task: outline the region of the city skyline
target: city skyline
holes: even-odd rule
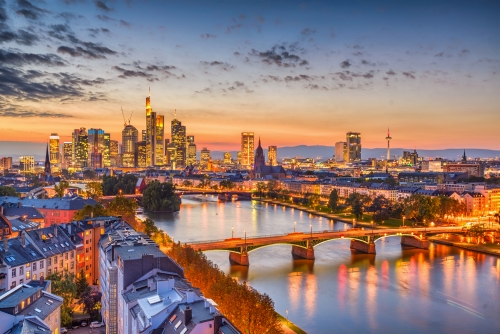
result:
[[[50,133],[58,133],[61,143],[71,141],[71,131],[80,127],[105,129],[113,139],[120,139],[123,128],[121,106],[127,116],[134,112],[130,123],[140,132],[146,129],[142,118],[144,98],[150,85],[155,112],[165,116],[167,123],[174,118],[174,113],[196,138],[197,145],[215,151],[238,150],[241,131],[252,131],[266,139],[266,143],[280,147],[298,145],[333,145],[343,139],[349,130],[363,134],[363,148],[384,147],[384,131],[389,126],[394,135],[391,146],[427,149],[452,148],[476,148],[499,149],[500,136],[494,126],[500,120],[498,91],[500,87],[499,24],[496,19],[500,6],[493,2],[451,2],[408,4],[360,1],[348,4],[338,2],[290,3],[285,9],[282,3],[223,4],[192,1],[184,3],[150,1],[145,5],[135,3],[71,1],[55,3],[0,1],[0,30],[9,37],[2,41],[0,69],[6,79],[0,87],[0,143],[14,146],[16,141],[46,142]],[[199,10],[189,9],[195,3]]]

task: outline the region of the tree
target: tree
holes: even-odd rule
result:
[[[232,190],[235,186],[235,184],[229,179],[225,179],[221,181],[219,185],[221,189],[225,189]]]
[[[131,198],[127,198],[122,195],[117,195],[108,205],[107,209],[109,214],[115,216],[120,215],[127,218],[131,216],[135,218],[135,210],[139,207],[136,201]]]
[[[81,299],[83,295],[90,292],[91,288],[86,278],[85,273],[83,269],[82,268],[80,272],[77,276],[75,284],[77,289],[76,293],[76,297]]]
[[[267,187],[265,183],[263,182],[257,182],[256,186],[257,190],[258,193],[260,198],[262,198],[263,191],[265,191]]]
[[[164,182],[162,183],[156,180],[154,180],[147,185],[143,193],[143,197],[142,202],[144,208],[150,211],[154,211],[171,212],[180,210],[180,201],[179,197],[175,193],[175,186],[171,183]]]
[[[391,176],[390,176],[384,180],[383,183],[387,184],[391,186],[398,186],[399,184],[399,183],[396,179]]]
[[[115,176],[103,176],[102,187],[103,194],[107,196],[119,194],[120,192],[124,194],[135,194],[135,188],[138,179],[135,175],[131,174],[125,174],[124,176],[120,174],[121,175]]]
[[[46,279],[51,281],[51,292],[54,294],[63,298],[63,303],[61,309],[61,321],[62,325],[67,326],[71,325],[72,321],[72,313],[73,315],[72,306],[73,302],[77,295],[77,287],[75,281],[75,275],[72,273],[68,274],[54,273],[47,276]]]
[[[149,218],[146,218],[146,219],[142,221],[144,232],[148,237],[152,237],[151,236],[159,231],[154,222],[154,221]]]
[[[184,180],[182,184],[183,187],[187,187],[188,188],[193,186],[193,183],[189,180]]]
[[[336,189],[333,189],[330,194],[329,196],[329,200],[328,205],[333,212],[335,212],[337,209],[339,201],[339,198],[338,193]]]
[[[86,194],[87,198],[97,199],[98,198],[102,196],[103,196],[103,191],[102,184],[99,182],[90,182],[86,184]]]
[[[18,196],[18,195],[14,187],[6,186],[0,186],[0,196]]]
[[[66,181],[60,181],[59,184],[55,184],[54,187],[55,193],[56,193],[55,197],[59,197],[60,198],[64,197],[65,191],[68,187],[69,189],[69,183]]]
[[[470,237],[474,237],[476,238],[476,242],[479,244],[481,240],[481,238],[483,238],[485,234],[485,228],[480,224],[475,224],[468,228],[465,234],[466,236]]]
[[[84,311],[90,316],[92,320],[94,320],[98,318],[100,314],[101,304],[100,302],[102,295],[100,292],[89,289],[82,295],[79,301],[80,304],[83,304]]]
[[[97,175],[96,174],[93,170],[86,170],[84,171],[83,172],[83,176],[85,180],[93,180],[97,179]]]
[[[98,203],[94,205],[95,206],[88,204],[86,205],[80,210],[75,213],[74,218],[76,220],[81,220],[90,217],[109,216],[109,212],[100,204]]]
[[[350,206],[351,208],[352,214],[357,218],[355,219],[360,219],[362,216],[365,203],[368,202],[368,198],[366,196],[356,193],[352,193],[346,200],[346,205]]]

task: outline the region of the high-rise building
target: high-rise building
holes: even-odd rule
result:
[[[147,146],[145,141],[141,141],[136,143],[135,158],[135,166],[140,167],[147,167]]]
[[[196,164],[196,145],[194,140],[194,136],[187,136],[187,149],[186,164],[188,165],[192,165]]]
[[[82,127],[82,128],[74,130],[72,138],[73,148],[72,167],[79,170],[88,166],[88,135],[86,129]]]
[[[225,152],[224,155],[224,164],[231,164],[232,162],[232,157],[230,152]]]
[[[163,166],[165,162],[165,158],[164,135],[164,116],[162,115],[157,115],[156,118],[155,141],[156,141],[155,146],[156,153],[155,156],[155,161],[154,165],[159,166]]]
[[[104,167],[103,165],[104,161],[103,161],[105,146],[104,136],[105,132],[101,129],[88,129],[88,166],[95,169]]]
[[[126,167],[136,167],[136,153],[138,138],[138,130],[133,126],[129,124],[125,126],[125,127],[122,131],[122,165]]]
[[[150,90],[146,99],[146,136],[145,140],[146,144],[146,166],[153,166],[156,162],[156,114],[151,107],[150,98]]]
[[[268,164],[271,166],[276,166],[278,165],[277,156],[277,146],[269,146],[267,155],[268,157]]]
[[[209,150],[205,147],[201,150],[200,159],[200,164],[201,168],[206,169],[207,169],[209,161],[211,157],[210,154],[210,150]]]
[[[116,140],[110,140],[110,146],[109,150],[110,160],[110,166],[120,166],[122,165],[120,145],[118,141]]]
[[[175,143],[168,143],[167,148],[167,154],[166,161],[169,166],[170,164],[171,169],[174,170],[176,169],[177,159],[177,150],[174,144]]]
[[[176,115],[176,111],[175,113],[174,120],[171,121],[171,141],[174,145],[176,149],[176,168],[184,168],[186,165],[186,149],[187,147],[186,128],[181,122],[177,120]]]
[[[0,169],[4,170],[7,169],[11,169],[12,167],[12,157],[2,157],[0,160]]]
[[[71,142],[64,142],[63,145],[63,151],[62,149],[63,155],[62,153],[63,158],[62,160],[63,168],[68,169],[72,167],[71,162],[72,164],[73,148],[73,143]]]
[[[242,161],[242,156],[241,158],[242,154],[241,151],[238,151],[237,154],[237,163],[241,165]]]
[[[254,133],[252,132],[242,132],[241,135],[241,165],[248,167],[252,166],[254,162]]]
[[[20,171],[25,174],[30,173],[34,173],[34,156],[20,156]]]
[[[349,132],[346,134],[347,152],[347,158],[346,162],[350,163],[361,160],[361,134],[357,132]]]
[[[347,143],[345,142],[338,142],[336,143],[335,144],[335,161],[338,162],[343,162],[347,160],[347,156],[346,158],[347,152]]]
[[[110,143],[111,139],[110,137],[110,133],[104,133],[103,139],[104,139],[103,158],[103,167],[109,167],[110,165]]]
[[[142,130],[141,134],[142,133],[141,141],[146,141],[146,130]]]
[[[52,133],[50,136],[49,142],[50,148],[50,154],[51,172],[54,173],[58,173],[60,168],[60,154],[59,137],[57,133]]]

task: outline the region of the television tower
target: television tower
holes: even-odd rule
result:
[[[390,131],[388,127],[388,131],[387,136],[385,139],[387,140],[387,153],[386,168],[386,172],[388,172],[388,162],[390,159],[390,140],[393,138],[390,135]]]

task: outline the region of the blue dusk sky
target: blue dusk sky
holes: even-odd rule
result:
[[[103,129],[120,142],[123,127],[122,106],[126,117],[140,131],[145,128],[145,99],[151,86],[151,103],[154,111],[165,116],[167,139],[170,134],[168,125],[177,109],[177,116],[200,148],[205,146],[212,150],[238,149],[241,131],[252,131],[262,138],[263,145],[291,146],[301,144],[331,145],[344,139],[347,131],[362,132],[363,147],[383,147],[388,126],[393,138],[391,146],[433,149],[470,147],[500,149],[500,1],[178,1],[0,0],[0,146],[12,145],[7,141],[46,142],[51,133],[58,133],[62,141],[69,141],[72,129],[82,127]]]

